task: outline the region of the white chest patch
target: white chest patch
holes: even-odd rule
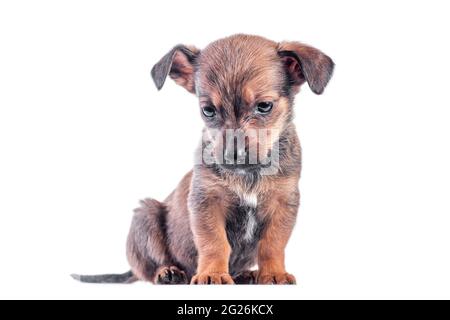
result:
[[[257,195],[256,193],[244,193],[240,195],[241,201],[241,205],[246,206],[250,208],[247,212],[247,220],[245,232],[244,239],[245,240],[249,242],[252,241],[253,237],[254,237],[257,226],[257,221],[255,215],[256,214],[254,209],[256,209],[258,204],[258,200]]]
[[[256,208],[258,203],[257,194],[253,193],[245,193],[241,195],[240,196],[242,204],[243,205],[253,208]]]
[[[256,209],[258,205],[258,197],[256,193],[246,192],[243,193],[239,192],[237,194],[240,199],[240,207],[246,207],[247,211],[247,216],[245,220],[245,228],[244,226],[245,233],[243,239],[248,242],[252,241],[255,235],[256,230],[258,226],[258,222],[256,216]]]
[[[253,210],[249,210],[247,214],[248,215],[248,219],[246,227],[246,232],[244,236],[244,240],[249,241],[251,241],[253,238],[256,230],[257,224],[256,218],[255,217],[255,213]]]

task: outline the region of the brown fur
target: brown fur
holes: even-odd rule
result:
[[[296,42],[277,43],[257,36],[237,35],[214,42],[201,51],[192,47],[178,45],[161,59],[152,70],[152,76],[159,90],[168,75],[191,93],[196,93],[200,100],[200,106],[214,105],[218,114],[215,120],[205,119],[205,132],[216,129],[224,133],[226,129],[277,129],[278,134],[272,135],[266,144],[256,146],[264,154],[270,153],[273,144],[278,141],[280,146],[279,172],[274,175],[261,175],[259,170],[240,171],[215,165],[198,164],[185,176],[172,194],[162,203],[155,200],[144,200],[134,216],[128,240],[128,258],[134,275],[140,279],[160,283],[231,284],[235,278],[237,283],[283,284],[295,284],[295,278],[286,272],[284,252],[295,223],[300,197],[298,187],[301,165],[300,145],[292,122],[294,96],[304,82],[308,82],[313,91],[320,95],[331,76],[333,65],[331,59],[316,49]],[[242,241],[241,219],[253,209],[258,224],[252,240]],[[270,116],[254,115],[255,105],[261,101],[272,101],[274,106]],[[249,207],[245,201],[249,194],[257,200],[256,208]],[[249,272],[256,264],[259,271]],[[259,143],[254,139],[250,139],[249,144]]]

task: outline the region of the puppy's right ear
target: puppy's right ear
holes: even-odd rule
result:
[[[189,47],[182,45],[177,45],[163,57],[162,57],[160,61],[154,65],[151,71],[151,75],[158,90],[162,88],[168,75],[178,84],[180,85],[190,92],[195,94],[195,80],[194,82],[195,63],[200,51],[194,47]]]

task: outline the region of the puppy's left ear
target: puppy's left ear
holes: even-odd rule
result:
[[[177,45],[165,55],[161,59],[159,62],[154,65],[151,71],[151,75],[158,90],[162,88],[168,75],[178,84],[180,85],[190,92],[195,94],[195,87],[194,74],[195,70],[194,66],[200,51],[194,47],[182,45]]]
[[[283,42],[279,44],[278,53],[281,58],[282,59],[290,80],[290,81],[297,93],[302,84],[306,81],[313,92],[317,94],[322,94],[326,86],[332,75],[334,67],[334,63],[331,58],[326,55],[319,50],[298,42]]]

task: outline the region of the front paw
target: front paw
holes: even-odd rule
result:
[[[296,284],[296,280],[294,276],[288,273],[284,272],[280,273],[263,273],[258,274],[257,281],[258,284],[270,285],[275,284],[280,285],[289,284],[291,285]]]
[[[257,279],[258,271],[243,271],[233,278],[234,282],[237,284],[243,284],[248,285],[253,284],[257,284]]]
[[[211,285],[230,284],[234,284],[234,282],[232,278],[228,273],[210,272],[201,272],[194,276],[191,281],[191,284],[198,285]]]

